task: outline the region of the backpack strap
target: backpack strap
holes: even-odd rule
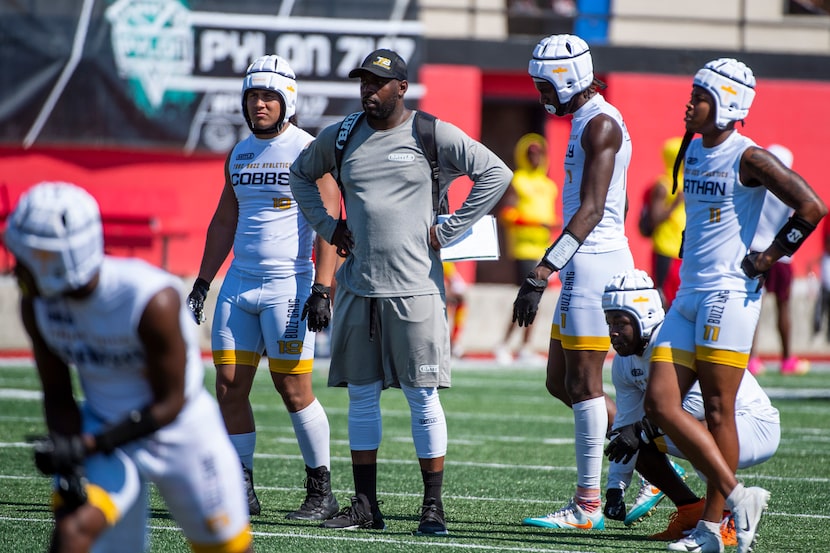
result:
[[[445,214],[449,213],[448,199],[445,197],[441,199],[440,195],[438,154],[435,136],[436,117],[424,111],[416,111],[414,123],[416,134],[420,142],[431,168],[431,173],[433,204],[433,209],[438,214]]]
[[[345,146],[348,142],[352,132],[358,125],[364,113],[362,111],[352,113],[342,120],[339,129],[335,144],[335,162],[337,171],[336,178],[337,183],[342,193],[343,187],[342,182],[340,177],[340,173]]]
[[[429,163],[432,187],[433,209],[438,214],[449,214],[449,209],[447,197],[440,198],[439,174],[440,170],[438,162],[437,144],[435,136],[436,117],[426,112],[416,111],[414,123],[416,136],[419,141]],[[351,136],[352,132],[358,125],[365,112],[353,112],[341,121],[335,145],[336,180],[342,196],[343,186],[340,176],[341,166],[345,148]],[[341,220],[342,218],[342,206],[341,208]]]

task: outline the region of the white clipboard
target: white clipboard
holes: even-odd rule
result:
[[[496,217],[487,214],[481,218],[469,229],[457,239],[441,248],[440,252],[442,261],[452,261],[475,260],[483,261],[490,260],[498,260],[500,256]],[[450,215],[439,215],[438,222],[442,224]]]

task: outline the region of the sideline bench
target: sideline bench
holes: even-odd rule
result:
[[[168,248],[170,239],[187,237],[187,232],[177,230],[165,229],[157,216],[149,214],[133,213],[114,213],[101,211],[105,251],[110,252],[111,248],[124,248],[132,257],[137,249],[152,249],[159,240],[161,247],[161,257],[159,265],[166,270],[168,261]],[[0,184],[0,236],[5,229],[7,219],[11,212],[12,206],[9,200],[9,192],[5,185]],[[10,252],[0,242],[0,250],[2,250],[2,260],[0,260],[0,270],[4,273],[9,272],[13,265],[13,259]]]
[[[133,213],[114,213],[102,211],[102,220],[105,250],[109,251],[112,248],[125,248],[132,257],[136,248],[147,249],[152,249],[158,240],[161,244],[161,258],[159,264],[163,269],[167,269],[169,240],[186,237],[187,233],[183,231],[164,228],[157,216],[149,214]]]

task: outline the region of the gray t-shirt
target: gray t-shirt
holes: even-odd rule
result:
[[[392,297],[441,293],[443,289],[443,271],[439,253],[429,246],[429,230],[435,221],[429,163],[415,137],[413,111],[405,122],[393,129],[376,131],[363,118],[353,131],[343,155],[341,176],[348,227],[353,235],[355,247],[336,275],[338,284],[359,297]],[[437,229],[438,240],[444,246],[461,235],[496,205],[510,183],[512,173],[501,159],[453,125],[439,120],[436,126],[440,189],[443,198],[456,176],[467,175],[473,182],[473,187],[462,206]],[[332,237],[337,221],[325,211],[315,181],[325,174],[335,172],[335,141],[339,128],[338,123],[325,128],[299,156],[291,167],[289,184],[301,210],[315,230],[327,240]]]

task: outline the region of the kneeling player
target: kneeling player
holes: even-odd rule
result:
[[[651,278],[643,271],[636,269],[617,274],[606,286],[602,301],[612,346],[617,354],[612,363],[612,377],[616,392],[617,412],[611,432],[611,442],[605,451],[611,461],[606,494],[606,516],[626,521],[628,526],[650,513],[665,494],[676,504],[677,512],[672,514],[667,530],[649,537],[658,540],[679,540],[696,525],[703,512],[705,501],[694,494],[682,480],[681,469],[670,461],[666,454],[685,458],[675,444],[644,417],[643,400],[649,376],[649,363],[653,337],[657,334],[665,315],[658,292],[654,288]],[[736,417],[740,446],[739,469],[752,466],[768,460],[776,452],[780,439],[779,414],[753,376],[746,371],[736,397]],[[623,493],[630,482],[634,468],[646,479],[647,494],[641,490],[631,516],[626,517]],[[684,397],[683,408],[703,423],[705,418],[703,400],[699,386],[696,382]]]

